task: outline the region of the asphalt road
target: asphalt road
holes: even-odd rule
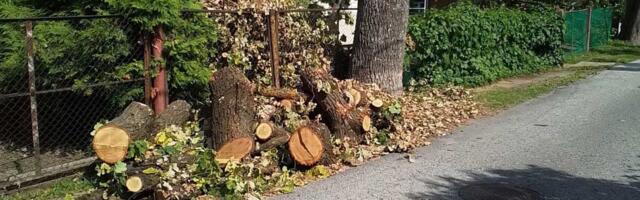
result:
[[[417,150],[415,163],[410,163],[400,154],[389,155],[321,181],[296,189],[293,193],[276,197],[275,199],[460,199],[459,190],[466,186],[487,183],[497,183],[527,188],[536,191],[545,199],[640,199],[640,61],[622,66],[618,66],[570,86],[558,89],[549,94],[524,103],[495,116],[476,120],[457,130],[452,134],[436,140],[431,145]]]

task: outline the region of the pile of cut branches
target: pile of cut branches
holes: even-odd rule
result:
[[[116,195],[122,197],[154,194],[156,199],[188,198],[203,195],[218,197],[249,198],[292,191],[294,186],[300,186],[315,179],[326,177],[340,170],[345,166],[356,166],[369,159],[391,152],[405,152],[428,143],[429,138],[443,133],[477,114],[477,109],[468,92],[461,88],[430,89],[424,92],[410,93],[402,98],[394,98],[381,91],[374,85],[364,84],[351,80],[336,80],[324,68],[306,68],[301,70],[302,86],[298,89],[272,88],[258,89],[244,74],[240,69],[227,67],[216,71],[210,81],[212,109],[211,116],[205,116],[205,126],[194,122],[190,104],[183,101],[176,101],[169,105],[166,111],[155,115],[147,105],[135,102],[129,105],[119,117],[97,126],[94,136],[93,148],[102,162],[96,168],[102,186],[108,189],[105,195]],[[269,101],[260,101],[259,95]]]
[[[294,50],[283,54],[282,88],[273,85],[265,42],[252,43],[247,41],[264,41],[266,29],[261,15],[254,12],[240,12],[219,17],[220,31],[219,57],[214,59],[215,69],[209,81],[211,107],[207,115],[199,117],[184,100],[174,101],[163,113],[155,113],[146,105],[136,102],[129,105],[119,117],[95,126],[93,147],[101,163],[96,166],[101,185],[106,189],[104,196],[113,195],[123,197],[153,194],[156,199],[179,199],[196,197],[233,198],[259,198],[264,195],[291,192],[294,186],[300,186],[315,179],[327,177],[347,166],[356,166],[369,159],[391,152],[405,152],[428,143],[428,138],[440,134],[474,116],[478,112],[468,92],[461,88],[432,89],[421,93],[411,93],[401,98],[395,98],[381,91],[378,86],[350,80],[338,80],[331,75],[330,58],[323,45],[328,43],[327,24],[320,20],[300,20],[309,16],[287,15],[281,18],[281,30],[284,48]],[[244,1],[234,1],[222,7],[219,1],[204,2],[210,8],[267,10],[278,6],[267,3],[258,5]],[[294,1],[280,1],[279,6],[295,6]]]

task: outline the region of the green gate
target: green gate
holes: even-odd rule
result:
[[[590,48],[595,48],[606,44],[610,40],[612,33],[612,9],[608,8],[594,8],[591,13],[591,22],[589,26],[586,25],[589,19],[589,10],[581,10],[568,12],[564,14],[565,28],[565,33],[564,38],[565,48],[571,53],[581,53],[586,51],[587,40],[589,39],[589,44]],[[587,37],[587,33],[590,27],[590,37]]]

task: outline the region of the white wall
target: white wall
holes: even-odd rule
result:
[[[347,10],[345,11],[340,11],[343,13],[348,13],[351,17],[352,18],[354,23],[352,24],[347,24],[345,20],[341,20],[339,21],[339,25],[340,37],[344,36],[345,38],[346,36],[346,40],[341,43],[345,45],[349,45],[353,44],[354,35],[355,29],[355,24],[357,13],[357,11],[353,10]],[[357,8],[357,0],[350,0],[349,8]],[[331,7],[327,4],[323,3],[318,4],[326,8],[330,8]]]

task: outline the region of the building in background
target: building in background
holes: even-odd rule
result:
[[[344,20],[339,20],[339,25],[340,37],[343,45],[352,45],[353,43],[355,28],[355,23],[357,14],[357,10],[347,10],[341,12],[349,14],[347,15],[352,18],[353,24],[346,23],[348,22]],[[410,0],[410,12],[414,14],[417,13],[424,12],[428,9],[433,8],[443,8],[459,0]],[[349,0],[348,8],[357,8],[358,2],[357,0]],[[332,6],[326,3],[317,3],[321,6],[327,8],[332,8]]]

